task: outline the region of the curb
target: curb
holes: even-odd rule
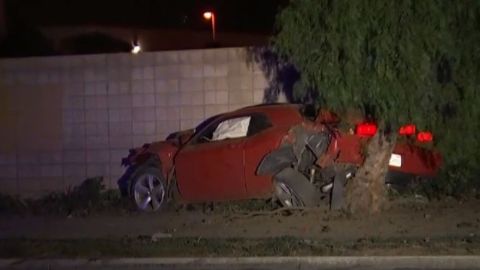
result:
[[[382,269],[397,268],[410,268],[449,269],[480,269],[480,256],[376,256],[354,257],[339,257],[239,257],[197,258],[193,257],[177,258],[126,258],[94,260],[90,259],[0,259],[0,269],[19,269],[42,268],[50,269],[50,267],[60,268],[101,267],[119,267],[164,266],[189,267],[196,268],[200,266],[219,266],[223,265],[234,266],[239,266],[294,265],[308,265],[320,267],[345,268],[352,267],[382,267]]]

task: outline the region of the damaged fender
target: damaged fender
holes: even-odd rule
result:
[[[284,145],[279,148],[271,152],[264,157],[259,165],[257,169],[257,175],[265,176],[268,175],[274,175],[278,173],[285,168],[290,167],[297,161],[295,154],[294,154],[292,145]]]
[[[311,165],[322,155],[327,151],[330,143],[330,135],[326,132],[308,134],[303,128],[300,132],[297,128],[295,144],[285,144],[265,156],[262,160],[257,169],[257,175],[274,175],[286,168],[296,164],[300,171]]]

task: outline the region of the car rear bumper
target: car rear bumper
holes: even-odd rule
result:
[[[397,171],[389,170],[385,178],[385,182],[387,185],[400,191],[409,189],[417,187],[420,184],[428,182],[433,180],[435,178],[432,176],[421,176],[409,173]]]
[[[442,164],[442,157],[438,151],[426,149],[422,147],[411,145],[404,143],[398,143],[393,150],[392,158],[390,162],[389,170],[397,173],[415,176],[428,176],[432,177],[436,176]],[[392,162],[393,156],[396,156],[396,165],[392,167]]]

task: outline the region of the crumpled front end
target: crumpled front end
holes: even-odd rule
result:
[[[126,195],[128,194],[130,178],[137,168],[144,165],[149,166],[154,166],[160,168],[165,179],[170,180],[168,176],[174,165],[173,161],[179,147],[170,141],[163,141],[145,144],[141,147],[130,149],[128,156],[122,159],[121,164],[126,167],[126,171],[117,182],[122,195]]]

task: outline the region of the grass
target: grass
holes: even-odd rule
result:
[[[137,238],[107,239],[63,240],[42,240],[12,239],[0,240],[0,258],[85,258],[116,257],[199,257],[208,256],[212,257],[253,256],[343,256],[366,255],[426,255],[430,254],[441,255],[465,255],[480,254],[480,237],[472,237],[460,239],[448,238],[432,240],[420,239],[359,239],[353,242],[340,242],[308,240],[289,237],[254,239],[235,238],[227,239],[177,238],[169,238],[152,241],[150,237],[141,237]]]
[[[87,216],[93,214],[121,214],[137,212],[137,210],[130,198],[126,197],[122,197],[119,190],[107,190],[104,185],[101,177],[95,178],[87,179],[79,185],[66,190],[62,192],[52,192],[37,199],[26,199],[3,194],[0,193],[0,215],[33,215],[56,216]],[[190,205],[185,209],[190,210],[196,210],[201,209],[205,211],[212,211],[225,214],[241,211],[249,211],[272,210],[275,206],[270,202],[263,200],[246,200],[240,201],[210,204],[200,204]]]
[[[85,216],[94,213],[106,213],[104,212],[115,213],[129,211],[133,210],[131,202],[127,198],[123,198],[118,190],[107,190],[104,185],[102,178],[92,178],[86,180],[78,186],[66,190],[62,192],[53,192],[37,199],[26,199],[0,194],[0,214],[5,215],[23,215],[27,214],[38,215]]]

